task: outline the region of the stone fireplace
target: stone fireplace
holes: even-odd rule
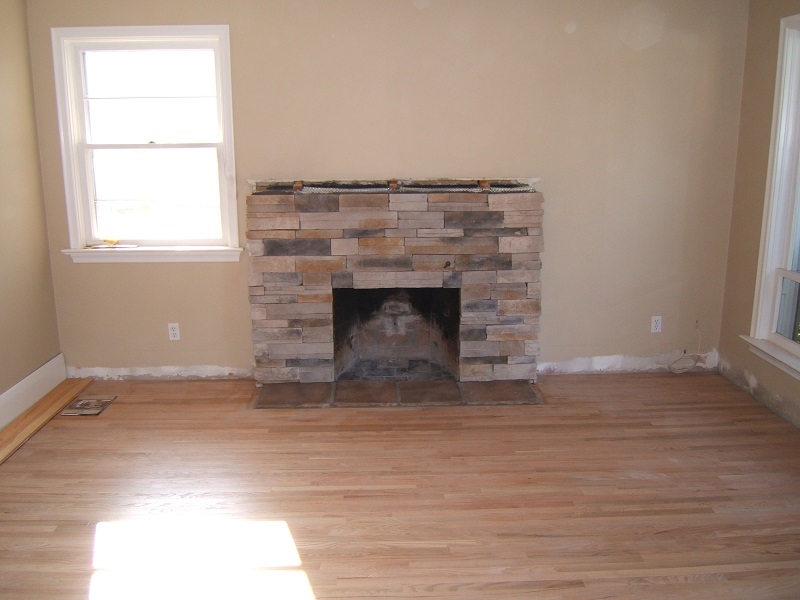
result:
[[[540,311],[543,199],[530,180],[399,181],[395,182],[255,182],[247,203],[250,298],[255,359],[255,377],[258,382],[329,382],[341,378],[384,378],[398,379],[453,378],[458,381],[535,380]]]

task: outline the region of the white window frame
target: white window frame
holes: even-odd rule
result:
[[[234,154],[229,41],[228,25],[202,25],[196,26],[99,27],[55,28],[51,31],[53,50],[57,102],[70,247],[61,251],[77,262],[238,262],[242,251],[239,246]],[[82,51],[106,48],[130,48],[209,47],[214,49],[216,57],[223,137],[218,150],[219,165],[222,236],[220,242],[211,245],[164,241],[156,245],[143,245],[133,248],[85,248],[91,236],[91,210],[86,171],[82,157],[86,143],[82,97]]]
[[[741,336],[755,354],[794,377],[800,380],[800,345],[776,333],[783,278],[800,282],[800,273],[790,270],[793,218],[800,191],[800,14],[781,19],[779,50],[769,163],[753,314],[750,336]]]

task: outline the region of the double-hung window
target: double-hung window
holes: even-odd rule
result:
[[[754,310],[750,336],[743,336],[756,354],[800,380],[800,14],[782,20],[770,159]]]
[[[52,30],[57,97],[71,248],[64,251],[76,261],[234,261],[239,259],[233,150],[228,31],[227,26],[58,28]]]

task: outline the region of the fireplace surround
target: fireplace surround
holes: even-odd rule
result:
[[[247,199],[247,232],[249,256],[249,279],[256,382],[331,382],[337,377],[334,330],[334,290],[398,290],[401,299],[421,289],[458,289],[457,335],[451,373],[458,381],[535,380],[541,307],[542,195],[534,189],[532,180],[429,180],[423,181],[318,182],[253,182],[253,192]],[[403,373],[393,373],[388,377],[407,378]]]

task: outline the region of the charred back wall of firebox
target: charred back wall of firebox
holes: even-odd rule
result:
[[[460,303],[458,289],[442,288],[401,288],[355,289],[333,289],[334,357],[336,379],[394,379],[401,380],[458,379]]]

